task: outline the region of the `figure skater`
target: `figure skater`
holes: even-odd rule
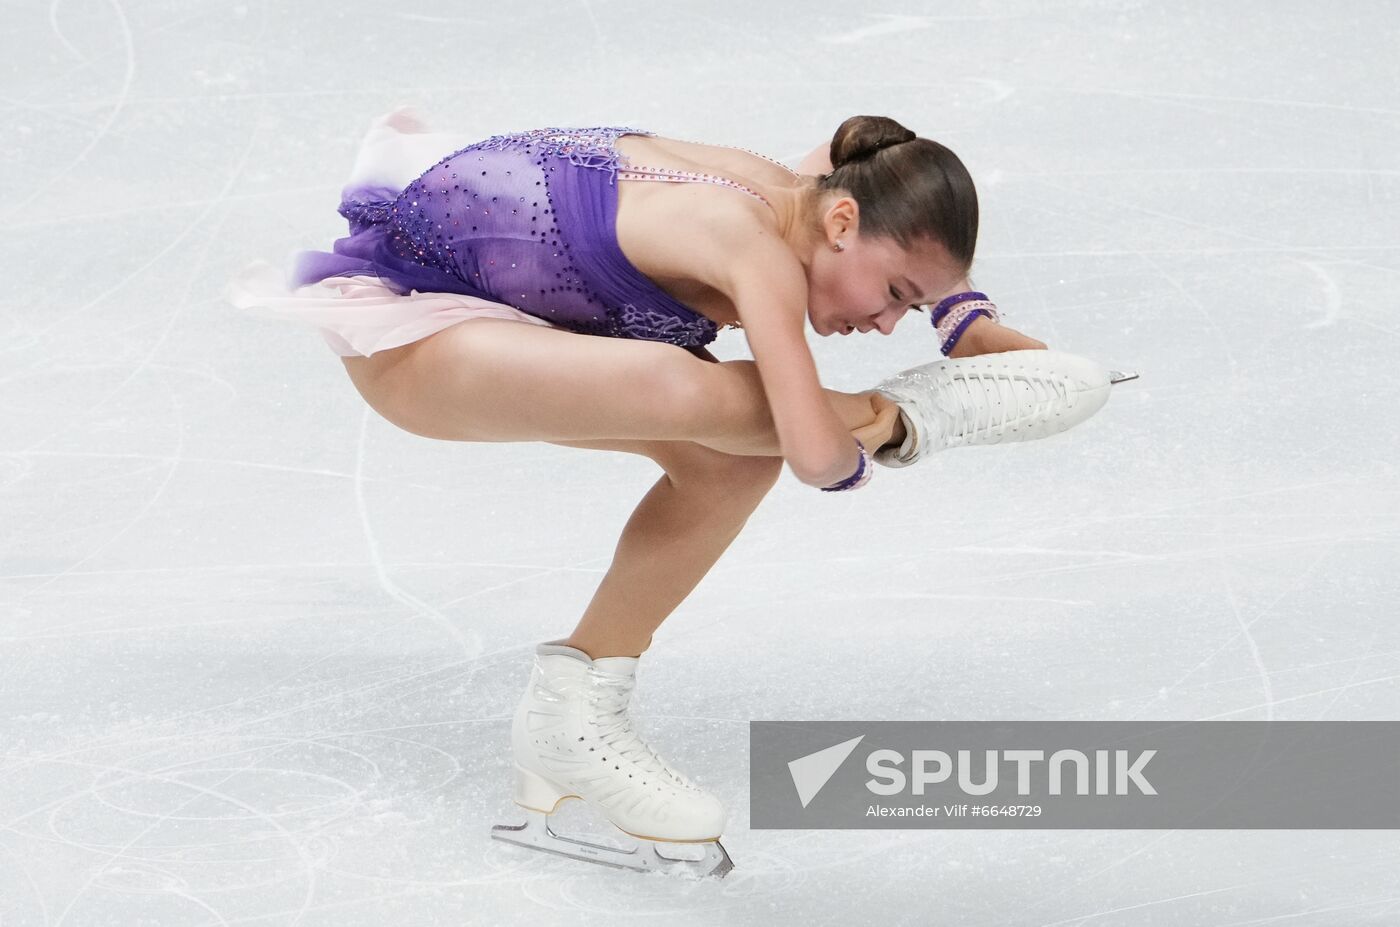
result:
[[[968,284],[979,224],[973,179],[953,151],[882,116],[853,116],[803,162],[801,173],[746,149],[681,141],[630,128],[539,129],[474,141],[431,131],[413,107],[402,107],[373,122],[339,209],[351,231],[327,252],[301,252],[289,282],[265,261],[251,264],[227,291],[231,302],[254,313],[304,322],[320,330],[365,401],[390,423],[419,436],[454,441],[534,441],[647,456],[665,471],[627,521],[609,569],[569,637],[537,645],[529,684],[513,720],[514,801],[528,812],[526,825],[495,827],[493,836],[587,860],[635,869],[680,868],[720,876],[732,866],[719,840],[726,817],[721,801],[655,753],[627,714],[638,662],[657,627],[709,572],[787,465],[800,482],[823,491],[851,491],[869,481],[873,462],[904,467],[948,447],[1029,440],[1057,433],[1092,416],[1120,376],[999,324],[995,305]],[[929,307],[947,359],[912,369],[858,394],[822,388],[803,324],[822,336],[891,331],[908,310]],[[592,804],[642,850],[625,851],[555,835],[547,818],[570,796]],[[742,328],[754,359],[720,362],[704,348],[722,327]],[[673,843],[700,843],[702,858],[684,861],[661,849]]]

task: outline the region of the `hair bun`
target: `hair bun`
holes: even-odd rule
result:
[[[915,139],[918,135],[891,118],[882,116],[858,115],[846,119],[834,134],[829,154],[834,169],[869,158],[883,149]]]

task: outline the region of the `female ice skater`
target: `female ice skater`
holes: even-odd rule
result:
[[[374,122],[339,207],[351,230],[328,252],[301,252],[289,282],[263,261],[250,266],[228,290],[232,303],[260,314],[304,321],[320,329],[367,403],[391,423],[416,435],[457,441],[532,441],[645,455],[665,470],[626,524],[608,572],[570,637],[538,645],[528,686],[512,723],[516,802],[530,815],[526,825],[494,828],[494,837],[628,868],[687,868],[721,876],[731,865],[719,839],[726,815],[721,802],[655,753],[635,729],[627,711],[638,662],[657,627],[707,574],[787,465],[800,482],[827,492],[864,486],[876,463],[904,467],[947,447],[1027,440],[1061,431],[1091,416],[1105,402],[1115,374],[997,324],[996,307],[967,284],[979,225],[974,182],[954,152],[883,117],[852,116],[803,163],[804,174],[748,150],[680,141],[622,127],[535,130],[476,141],[430,132],[412,108],[401,108]],[[804,334],[808,321],[819,335],[889,332],[909,309],[930,306],[946,359],[906,371],[863,393],[822,389]],[[630,853],[557,836],[547,817],[569,797],[584,799],[640,844]],[[742,328],[755,360],[718,361],[705,349],[721,326]],[[657,844],[701,843],[703,858],[678,862]]]

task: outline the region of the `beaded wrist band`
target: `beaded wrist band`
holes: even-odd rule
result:
[[[937,326],[955,305],[970,300],[988,300],[987,294],[977,291],[969,291],[948,296],[938,303],[931,316],[932,325]]]
[[[821,487],[821,491],[826,492],[845,491],[858,488],[866,484],[869,480],[873,471],[871,460],[863,444],[859,439],[854,439],[860,451],[860,458],[855,474],[839,482],[826,487]]]
[[[951,296],[940,302],[930,317],[942,343],[942,354],[949,355],[973,319],[981,315],[994,322],[998,321],[1000,317],[995,305],[982,292],[971,291]]]

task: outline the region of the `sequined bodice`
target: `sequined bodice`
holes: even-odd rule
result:
[[[353,234],[384,230],[386,256],[377,258],[379,276],[419,289],[452,287],[456,290],[506,303],[567,328],[590,334],[666,341],[691,348],[714,340],[717,324],[667,294],[633,266],[617,245],[617,178],[671,182],[705,182],[729,186],[763,200],[762,195],[740,183],[716,175],[633,166],[616,148],[622,135],[654,135],[639,129],[611,127],[548,128],[491,137],[446,156],[389,201],[377,191],[347,192],[339,212],[350,221]]]

